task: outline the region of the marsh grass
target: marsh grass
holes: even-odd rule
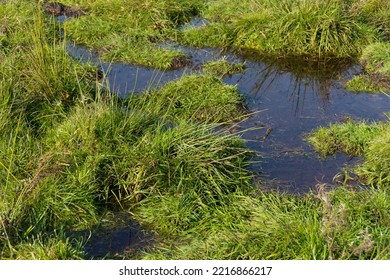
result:
[[[245,69],[245,67],[243,63],[231,63],[226,60],[226,58],[222,58],[222,59],[216,61],[212,61],[205,63],[202,67],[203,72],[207,74],[214,75],[218,77],[230,76],[234,74],[240,73],[244,73]]]
[[[364,163],[354,168],[354,172],[359,176],[361,181],[372,186],[389,189],[390,179],[389,173],[390,169],[389,138],[389,122],[377,123],[355,122],[349,121],[342,124],[332,124],[326,128],[322,127],[317,129],[310,134],[307,139],[313,145],[314,149],[323,156],[333,155],[338,152],[342,152],[352,156],[364,156]]]
[[[158,245],[154,251],[145,253],[142,257],[146,259],[332,259],[364,259],[387,258],[389,253],[390,237],[388,227],[389,223],[388,192],[384,190],[367,190],[358,192],[344,188],[330,192],[320,188],[317,192],[300,197],[277,193],[267,193],[244,195],[239,192],[228,195],[225,204],[210,208],[200,215],[186,207],[181,207],[184,198],[171,197],[162,197],[158,204],[158,215],[148,203],[140,207],[140,217],[143,222],[152,225],[158,233],[163,234],[165,241]]]
[[[251,49],[267,55],[283,57],[288,56],[299,56],[312,58],[319,57],[354,57],[362,50],[364,46],[376,39],[377,35],[383,31],[379,22],[374,23],[375,19],[374,14],[380,11],[384,15],[388,14],[388,10],[381,6],[381,2],[386,6],[385,1],[377,1],[375,8],[372,13],[363,15],[361,11],[371,1],[344,1],[340,0],[322,1],[309,1],[305,0],[293,1],[258,1],[248,0],[244,1],[210,1],[202,15],[212,23],[197,29],[185,30],[181,35],[184,43],[200,46],[212,46]],[[356,4],[353,11],[347,8],[352,4]]]
[[[17,50],[3,49],[11,54],[2,56],[1,75],[0,162],[1,201],[0,206],[1,258],[16,258],[81,258],[83,246],[63,233],[87,229],[99,222],[99,213],[106,208],[134,209],[141,200],[163,193],[184,194],[188,191],[191,203],[199,209],[210,203],[218,203],[220,197],[236,188],[249,187],[250,176],[244,168],[250,153],[239,138],[226,132],[216,132],[217,125],[201,123],[197,120],[213,122],[241,118],[243,110],[239,110],[242,99],[235,87],[225,86],[218,78],[202,76],[187,77],[162,89],[160,99],[149,97],[131,104],[101,90],[95,84],[96,68],[75,62],[66,54],[66,43],[58,32],[57,25],[45,20],[39,8],[31,19],[28,44]],[[182,110],[168,104],[170,95],[178,101],[187,97],[186,107]]]
[[[152,90],[141,95],[129,99],[129,104],[139,106],[148,111],[163,115],[171,120],[180,119],[190,119],[204,122],[225,123],[231,122],[235,120],[240,120],[246,117],[248,113],[243,98],[235,86],[230,86],[223,83],[219,78],[208,75],[192,75],[188,76],[184,76],[177,81],[170,82],[156,90]]]
[[[160,237],[159,242],[136,257],[147,259],[389,259],[389,211],[388,124],[351,124],[340,133],[335,131],[336,138],[347,139],[343,149],[356,154],[364,154],[366,161],[356,172],[374,187],[358,192],[347,187],[334,191],[321,190],[301,197],[273,192],[261,192],[261,186],[253,186],[252,175],[246,168],[252,155],[240,137],[240,132],[231,134],[226,125],[246,117],[245,105],[236,88],[223,84],[220,78],[208,75],[190,75],[124,101],[96,85],[96,68],[75,62],[66,53],[66,42],[55,24],[31,1],[14,0],[0,6],[0,43],[0,259],[84,259],[85,239],[76,239],[72,233],[92,229],[100,224],[106,212],[121,210],[131,212],[133,218]],[[123,41],[132,40],[138,44],[146,41],[139,30],[147,26],[145,32],[158,40],[177,35],[172,29],[185,22],[193,15],[205,9],[199,1],[130,1],[107,1],[66,0],[65,4],[77,4],[101,21],[101,26],[88,25],[88,15],[71,19],[64,25],[73,38],[82,42],[93,37],[94,32],[101,31],[101,43],[112,35],[108,25],[128,34]],[[255,1],[234,1],[237,5],[236,10],[244,15],[247,9],[260,9],[267,2]],[[223,19],[231,29],[229,18],[234,8],[228,4],[214,24]],[[121,43],[110,50],[102,50],[107,56],[121,48]],[[124,22],[134,18],[127,30]],[[218,1],[212,1],[209,7],[216,7]],[[334,136],[324,133],[327,141]]]
[[[357,92],[382,93],[390,92],[390,45],[387,41],[383,43],[377,43],[369,45],[364,49],[362,54],[360,60],[364,73],[356,76],[352,79],[346,83],[345,87],[349,90]]]
[[[199,13],[199,9],[203,6],[203,1],[177,1],[173,0],[145,1],[126,1],[122,0],[98,1],[73,1],[64,1],[65,4],[77,4],[89,11],[88,15],[75,19],[70,20],[64,23],[64,27],[68,34],[76,43],[85,45],[99,51],[103,58],[106,59],[138,64],[150,67],[154,67],[162,69],[175,68],[174,60],[186,56],[182,53],[177,51],[160,48],[158,44],[169,38],[177,26],[186,22],[192,17]]]
[[[279,57],[298,56],[307,58],[332,57],[356,57],[367,44],[380,40],[385,40],[389,31],[388,18],[388,3],[384,0],[348,1],[344,0],[314,1],[303,0],[295,1],[256,1],[252,0],[236,1],[178,1],[170,0],[148,1],[132,1],[124,0],[96,1],[71,0],[63,2],[68,5],[76,5],[89,13],[84,16],[70,19],[64,23],[64,28],[73,41],[99,51],[103,59],[120,61],[164,69],[175,68],[175,59],[185,57],[182,52],[161,48],[159,44],[171,40],[198,47],[207,46],[224,48],[251,49],[266,55]],[[201,27],[181,30],[178,27],[198,15],[204,16],[210,24]]]

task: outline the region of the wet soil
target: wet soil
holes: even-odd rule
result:
[[[46,2],[42,4],[42,9],[48,14],[50,14],[57,17],[61,16],[70,17],[76,17],[81,16],[87,14],[87,11],[81,9],[77,7],[67,6],[61,3],[57,2]]]

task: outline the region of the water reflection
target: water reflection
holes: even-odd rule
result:
[[[291,109],[296,116],[300,115],[304,110],[308,98],[315,99],[318,101],[324,113],[327,111],[327,106],[330,101],[331,90],[334,83],[335,79],[339,78],[342,73],[346,73],[352,69],[354,65],[354,61],[337,59],[322,61],[307,61],[297,58],[272,60],[265,58],[259,61],[259,57],[255,58],[244,54],[243,59],[247,60],[248,69],[244,75],[235,81],[231,80],[230,83],[235,82],[240,85],[247,84],[241,87],[248,94],[254,98],[266,97],[268,94],[272,94],[276,91],[279,91],[281,86],[286,89],[287,100],[291,103]],[[308,101],[308,107],[314,101]]]

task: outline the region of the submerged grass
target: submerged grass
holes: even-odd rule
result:
[[[245,69],[245,67],[243,63],[231,63],[229,62],[224,58],[221,59],[216,61],[212,61],[205,63],[202,67],[204,73],[214,75],[220,77],[228,76],[239,73],[244,73]]]

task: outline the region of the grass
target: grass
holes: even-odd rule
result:
[[[212,61],[205,63],[202,67],[204,73],[214,75],[219,77],[230,76],[234,74],[240,73],[244,73],[245,69],[245,68],[244,64],[240,63],[231,63],[226,60],[226,58],[222,58],[222,59],[216,61]]]
[[[161,47],[161,43],[168,41],[176,41],[193,46],[200,47],[206,46],[235,49],[249,49],[266,56],[277,57],[303,57],[307,59],[315,59],[327,57],[335,57],[339,58],[356,57],[368,44],[387,40],[390,28],[388,21],[390,7],[386,0],[344,0],[310,1],[306,0],[284,1],[267,0],[219,1],[187,1],[165,0],[152,1],[126,0],[95,1],[75,0],[63,0],[64,4],[87,10],[86,15],[69,19],[64,24],[64,29],[71,40],[78,44],[84,45],[97,51],[104,60],[111,60],[164,69],[171,69],[186,66],[185,63],[175,63],[179,60],[185,61],[185,56],[182,52]],[[207,20],[209,24],[196,28],[180,29],[179,27],[188,22],[195,16],[201,16]]]
[[[360,59],[361,64],[363,69],[365,73],[356,76],[345,84],[346,88],[349,90],[357,92],[383,93],[390,92],[390,44],[387,42],[384,43],[380,43],[372,44],[368,46],[364,49]]]
[[[150,67],[165,69],[169,69],[177,67],[175,62],[178,58],[182,60],[185,55],[178,51],[166,49],[159,47],[159,43],[163,42],[169,37],[168,34],[179,25],[189,20],[192,16],[196,15],[202,5],[203,1],[178,1],[174,0],[144,1],[113,0],[107,1],[94,1],[73,0],[69,1],[62,1],[66,4],[72,5],[76,4],[89,11],[87,15],[77,18],[72,19],[64,23],[64,28],[69,36],[78,44],[82,44],[97,50],[103,59],[133,63]]]
[[[211,23],[198,29],[185,30],[181,35],[181,39],[185,43],[198,46],[209,46],[244,49],[251,49],[264,55],[277,56],[300,56],[312,58],[325,57],[354,57],[368,44],[387,32],[389,26],[385,18],[389,16],[388,2],[384,1],[345,1],[341,0],[321,1],[309,1],[305,0],[289,1],[263,1],[245,0],[243,1],[210,1],[202,15]],[[380,13],[381,18],[375,18]],[[364,13],[368,9],[371,13]]]
[[[236,89],[225,85],[218,78],[202,76],[190,76],[157,90],[162,97],[157,99],[145,93],[142,101],[124,102],[95,86],[97,70],[91,66],[78,64],[66,54],[66,43],[57,32],[57,25],[44,19],[39,10],[34,12],[34,5],[21,1],[32,13],[28,44],[17,51],[9,44],[1,50],[10,54],[3,57],[1,66],[0,109],[1,113],[0,164],[0,232],[0,255],[2,259],[36,258],[78,259],[83,256],[83,242],[68,237],[66,233],[91,228],[99,223],[101,213],[106,209],[133,209],[143,199],[163,193],[190,193],[191,201],[201,208],[208,204],[218,204],[221,196],[235,188],[249,188],[250,176],[244,168],[250,153],[237,136],[221,130],[217,133],[217,122],[228,121],[241,117],[243,111],[237,109],[243,100]],[[167,103],[170,97],[175,97],[177,101],[187,98],[188,102],[183,102],[188,108],[180,109]],[[24,30],[10,24],[17,35]],[[11,5],[0,8],[19,9]],[[190,84],[192,95],[187,94]],[[216,95],[227,97],[219,100]],[[164,109],[166,117],[160,115]]]
[[[196,28],[179,32],[174,29],[199,12],[209,16],[210,28],[203,36],[212,36],[214,28],[233,28],[237,22],[255,26],[259,16],[247,12],[266,7],[277,10],[284,7],[296,12],[296,2],[276,4],[272,1],[232,1],[236,6],[223,1],[210,1],[207,5],[199,1],[131,1],[133,10],[129,11],[129,1],[63,1],[68,5],[78,4],[88,14],[65,22],[66,36],[62,35],[60,27],[30,1],[16,0],[0,5],[0,155],[0,259],[85,259],[86,238],[77,238],[72,233],[91,230],[102,224],[107,212],[126,211],[140,224],[159,237],[147,251],[122,256],[126,258],[155,259],[386,259],[390,258],[388,123],[348,123],[313,135],[313,142],[334,144],[322,150],[324,155],[339,151],[364,156],[365,162],[353,170],[368,187],[358,191],[348,186],[331,191],[321,187],[317,191],[300,197],[281,193],[261,191],[261,182],[254,186],[252,175],[246,168],[252,155],[238,133],[230,134],[227,125],[246,118],[245,102],[237,89],[222,82],[220,73],[190,75],[125,100],[104,91],[99,86],[97,68],[76,62],[65,52],[68,35],[78,42],[100,50],[102,56],[143,64],[149,59],[152,67],[168,68],[176,54],[161,55],[161,61],[154,61],[153,56],[160,57],[158,43],[174,36],[183,41],[182,32],[194,32]],[[354,12],[364,24],[385,28],[387,22],[357,11],[364,8],[355,4]],[[227,4],[216,19],[211,18],[220,4]],[[376,8],[373,14],[383,12],[378,1],[371,1]],[[222,33],[220,38],[232,39],[229,44],[236,46],[235,38]],[[244,30],[236,29],[239,38],[245,38]],[[315,13],[319,3],[310,8],[301,5]],[[234,10],[239,19],[231,19]],[[122,53],[126,44],[131,47]]]
[[[342,188],[332,192],[321,190],[315,193],[300,197],[275,193],[264,193],[248,195],[237,193],[229,195],[226,204],[208,210],[207,215],[199,215],[186,206],[184,197],[162,197],[157,201],[145,201],[137,215],[141,221],[149,225],[164,237],[164,241],[153,251],[140,256],[145,259],[305,259],[388,259],[390,242],[388,228],[389,224],[388,191],[367,190],[359,192]],[[159,210],[156,214],[154,205],[159,205]]]
[[[314,131],[308,136],[308,140],[319,153],[323,156],[333,155],[338,152],[341,152],[351,156],[362,156],[366,159],[363,164],[356,167],[354,171],[364,183],[374,186],[388,188],[390,184],[390,170],[389,137],[389,123],[369,123],[363,122],[357,123],[350,121],[342,124],[331,124],[328,128],[321,127]]]
[[[230,86],[225,84],[218,78],[208,75],[191,75],[189,76],[184,76],[177,81],[171,82],[156,90],[152,90],[141,95],[129,98],[129,104],[136,104],[144,110],[151,111],[171,119],[185,118],[204,122],[225,123],[243,119],[247,113],[244,101],[242,97],[235,86]]]

